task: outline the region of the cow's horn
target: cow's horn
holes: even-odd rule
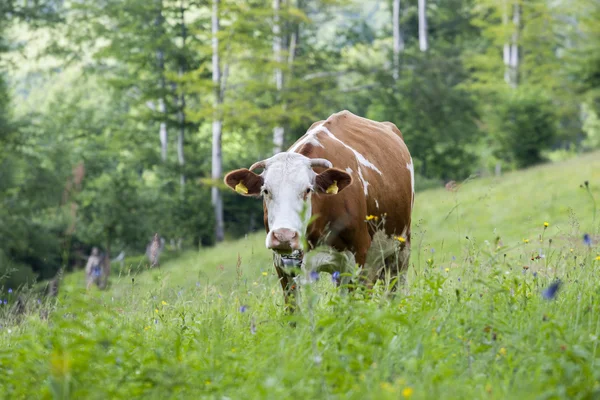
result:
[[[316,159],[311,159],[311,161],[310,163],[312,168],[317,167],[332,168],[332,163],[329,161],[325,159],[321,158],[314,158]]]
[[[266,160],[261,160],[263,161],[259,161],[253,164],[252,165],[249,169],[251,171],[253,171],[255,169],[261,168],[265,168],[266,164]]]

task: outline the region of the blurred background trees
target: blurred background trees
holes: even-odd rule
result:
[[[403,133],[415,160],[419,190],[476,174],[493,174],[498,165],[504,172],[600,147],[600,3],[593,0],[391,0],[387,1],[329,0],[43,0],[29,1],[11,0],[0,3],[0,272],[13,271],[5,285],[53,276],[61,266],[71,268],[94,244],[117,253],[140,254],[155,232],[185,247],[204,246],[262,228],[262,203],[223,190],[221,175],[229,169],[245,167],[292,144],[314,122],[343,109],[374,119],[395,122]]]

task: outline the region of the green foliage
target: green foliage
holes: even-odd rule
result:
[[[512,161],[520,168],[527,167],[543,161],[542,152],[553,144],[557,135],[556,120],[552,103],[545,97],[543,92],[537,92],[529,88],[524,88],[512,93],[508,93],[508,98],[497,106],[497,122],[494,127],[498,140],[500,153],[507,159]]]

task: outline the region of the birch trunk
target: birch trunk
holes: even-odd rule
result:
[[[403,39],[401,35],[400,28],[400,0],[393,0],[393,7],[392,11],[393,27],[393,77],[396,81],[399,77],[399,71],[400,67],[399,62],[400,52],[404,50],[404,44]]]
[[[503,48],[503,61],[505,66],[504,75],[504,79],[507,84],[511,84],[510,59],[510,41],[505,41]],[[508,18],[509,20],[508,11],[508,7],[507,0],[503,0],[502,22],[505,31],[509,30],[508,29]]]
[[[514,29],[512,37],[512,43],[510,49],[510,57],[511,79],[511,86],[517,87],[518,83],[519,54],[518,43],[519,38],[520,22],[520,7],[517,1],[513,6],[513,21]]]
[[[419,42],[419,46],[421,51],[427,51],[428,47],[427,29],[426,8],[426,0],[418,0],[418,20]]]
[[[159,48],[156,53],[158,71],[159,73],[159,83],[161,96],[158,100],[158,110],[162,117],[159,127],[159,137],[161,148],[161,158],[164,163],[167,159],[167,155],[168,137],[166,120],[167,114],[165,98],[163,97],[166,92],[166,81],[164,71],[164,53],[163,49]],[[162,12],[162,0],[157,0],[158,9],[158,13],[155,24],[162,35],[162,25],[164,22],[164,18]]]
[[[274,21],[272,30],[273,34],[273,46],[272,44],[274,60],[276,64],[274,73],[277,93],[277,102],[281,102],[281,91],[283,87],[283,73],[280,67],[281,62],[282,40],[281,35],[280,18],[279,14],[281,4],[280,0],[273,0],[273,5]],[[284,128],[281,126],[275,126],[273,130],[273,153],[276,154],[282,151],[284,136]]]
[[[216,182],[221,178],[222,172],[222,157],[221,146],[222,128],[221,111],[222,99],[218,36],[219,30],[219,0],[212,0],[212,62],[212,77],[214,89],[214,111],[212,127],[212,171],[211,178]],[[211,192],[211,197],[215,215],[215,237],[217,242],[223,241],[224,237],[223,206],[221,193],[216,185],[213,185]]]
[[[185,112],[186,102],[184,91],[180,89],[180,93],[178,97],[178,118],[179,130],[177,144],[177,152],[180,169],[180,183],[182,194],[185,186],[185,175],[183,170],[185,165],[184,148],[185,130],[186,116]],[[183,0],[180,1],[180,18],[182,42],[182,50],[185,54],[187,31],[186,33],[185,16],[185,10],[183,4]],[[185,59],[180,58],[180,65],[178,71],[178,77],[181,79],[186,68]]]

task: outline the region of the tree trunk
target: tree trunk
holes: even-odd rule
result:
[[[162,48],[159,48],[156,53],[157,63],[159,76],[160,96],[158,100],[158,110],[162,117],[159,128],[159,138],[161,146],[161,158],[164,163],[167,159],[167,155],[168,137],[166,120],[167,118],[167,111],[164,96],[166,92],[166,85],[164,61],[164,52]],[[157,31],[162,37],[162,26],[164,22],[164,18],[162,12],[162,0],[157,0],[158,10],[158,14],[155,23],[157,27]]]
[[[507,84],[511,84],[510,59],[510,41],[505,41],[503,48],[503,61],[505,66],[504,75],[504,79]],[[508,11],[508,7],[507,0],[503,1],[502,19],[503,27],[506,31],[508,28],[508,18],[509,20]]]
[[[510,49],[510,58],[511,80],[511,86],[517,87],[518,83],[519,52],[518,45],[520,25],[520,7],[517,1],[513,6],[513,21],[514,29],[512,37],[512,43]]]
[[[212,127],[212,172],[211,176],[215,183],[221,178],[222,172],[222,164],[221,141],[222,132],[221,107],[223,99],[222,95],[219,53],[219,42],[218,38],[219,28],[219,0],[213,0],[212,5],[212,49],[213,53],[212,58],[212,77],[214,89],[214,111]],[[223,206],[221,193],[216,185],[212,185],[211,196],[215,214],[215,237],[217,242],[223,241],[224,237]]]
[[[393,0],[393,8],[392,12],[393,26],[393,77],[396,81],[399,77],[399,71],[400,67],[399,62],[400,52],[404,50],[404,42],[400,30],[400,0]]]
[[[426,10],[426,0],[418,0],[418,24],[419,40],[419,44],[420,50],[424,52],[428,49],[427,27]]]
[[[276,64],[274,73],[277,93],[276,101],[281,102],[281,93],[283,85],[283,73],[280,66],[281,62],[282,41],[281,34],[280,19],[279,15],[280,11],[280,0],[273,0],[273,7],[274,19],[272,31],[273,33],[273,52],[274,60]],[[282,151],[284,138],[284,128],[281,126],[275,126],[273,130],[273,153],[276,154]]]
[[[180,183],[182,194],[185,186],[185,180],[184,167],[185,163],[184,152],[185,124],[185,109],[186,105],[184,91],[180,90],[178,101],[178,117],[179,131],[177,145],[178,160],[180,168]],[[185,10],[183,4],[183,0],[180,0],[180,19],[182,43],[182,55],[179,60],[178,76],[181,79],[186,69],[185,53],[187,32],[186,33],[185,16]]]

